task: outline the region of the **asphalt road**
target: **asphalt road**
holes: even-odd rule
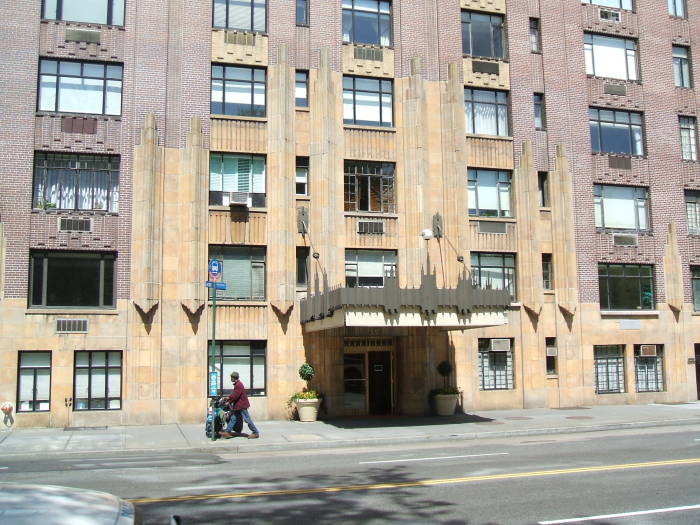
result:
[[[148,524],[168,524],[171,515],[179,515],[183,524],[263,523],[268,524],[373,524],[377,523],[494,524],[575,523],[616,525],[629,524],[700,524],[700,427],[686,427],[511,438],[485,441],[431,443],[358,449],[320,450],[236,455],[179,452],[143,455],[115,454],[77,454],[0,458],[0,480],[64,485],[108,491],[135,501]]]

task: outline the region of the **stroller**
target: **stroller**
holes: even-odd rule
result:
[[[216,400],[212,400],[212,402],[208,409],[205,427],[205,435],[213,441],[219,439],[219,434],[226,426],[230,417],[229,408],[226,397],[222,397]]]

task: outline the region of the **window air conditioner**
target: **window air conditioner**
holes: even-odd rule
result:
[[[511,340],[504,338],[497,339],[491,339],[491,351],[496,352],[507,352],[511,350]]]
[[[252,207],[252,197],[246,192],[230,192],[229,197],[229,206],[234,207],[239,206]]]
[[[384,223],[381,221],[358,221],[357,226],[357,234],[384,234]]]
[[[641,344],[639,354],[642,357],[657,357],[657,345],[651,344]]]
[[[556,346],[550,346],[546,347],[546,356],[549,357],[555,357],[558,355],[557,348]]]
[[[604,9],[599,9],[599,19],[610,22],[619,23],[621,22],[621,17],[620,12],[612,10]]]

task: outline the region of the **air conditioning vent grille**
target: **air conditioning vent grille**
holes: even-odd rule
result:
[[[600,20],[617,23],[621,23],[621,17],[620,12],[612,10],[606,9],[599,9],[599,16]]]
[[[354,58],[358,60],[383,61],[383,51],[381,48],[368,46],[359,46],[355,45],[354,48]]]
[[[59,219],[59,231],[64,232],[91,232],[91,221],[89,218],[85,219],[73,218],[67,218],[63,217]]]
[[[88,333],[88,319],[56,319],[56,333]]]
[[[362,234],[379,235],[384,234],[384,222],[380,221],[358,221],[357,226],[357,233]]]
[[[478,221],[479,233],[482,234],[507,234],[507,227],[508,223],[504,222],[488,221]]]
[[[635,234],[613,234],[613,242],[614,246],[629,247],[634,247],[638,245],[638,236]]]
[[[226,31],[226,35],[225,39],[226,43],[231,44],[243,45],[248,46],[255,46],[255,33],[242,32],[236,31]]]

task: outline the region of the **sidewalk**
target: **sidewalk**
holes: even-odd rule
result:
[[[213,442],[204,435],[204,424],[183,424],[107,427],[65,430],[61,429],[16,429],[0,431],[0,455],[13,456],[52,453],[84,453],[94,451],[109,452],[194,450],[221,453],[244,453],[315,448],[327,448],[449,440],[465,440],[513,436],[587,432],[607,430],[685,425],[693,425],[700,431],[700,401],[676,405],[634,405],[598,406],[589,408],[482,411],[473,414],[444,417],[390,417],[334,419],[309,423],[276,420],[256,422],[261,431],[261,440],[248,440],[243,438],[221,439]]]

